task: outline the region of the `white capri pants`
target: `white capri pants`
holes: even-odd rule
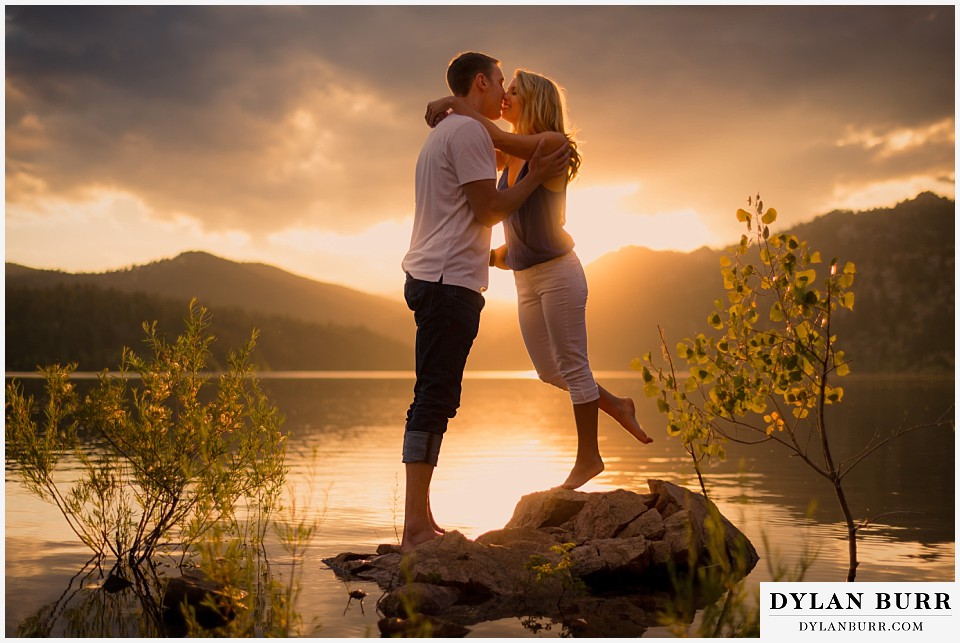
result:
[[[569,392],[573,404],[583,404],[599,399],[599,390],[590,368],[587,352],[585,312],[588,291],[585,275],[577,255],[572,251],[565,255],[514,273],[518,297],[519,324],[526,348],[540,379]]]

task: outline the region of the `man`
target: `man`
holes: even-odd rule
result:
[[[496,190],[496,159],[492,140],[480,122],[453,113],[442,120],[427,136],[416,166],[416,209],[410,248],[401,265],[407,274],[404,296],[416,320],[416,381],[413,401],[407,413],[403,449],[406,477],[405,515],[401,549],[404,553],[442,533],[432,517],[429,500],[429,488],[444,432],[459,406],[463,372],[469,352],[476,337],[488,279],[491,227],[513,213],[541,182],[566,172],[570,151],[565,145],[547,155],[540,145],[530,160],[527,176],[505,191]],[[500,117],[504,77],[498,60],[484,54],[469,52],[456,56],[447,69],[447,84],[454,95],[463,97],[475,110],[494,121]]]

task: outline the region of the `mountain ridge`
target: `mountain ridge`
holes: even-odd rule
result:
[[[7,281],[12,277],[21,285],[48,285],[52,283],[94,284],[127,293],[146,292],[170,299],[189,300],[195,297],[205,305],[238,307],[261,313],[285,316],[311,323],[331,323],[344,326],[364,326],[376,333],[396,341],[405,341],[414,326],[403,303],[339,285],[303,277],[269,264],[237,262],[202,251],[187,251],[176,256],[122,269],[95,273],[71,273],[55,270],[40,270],[14,264],[14,275],[10,273],[11,264],[7,264]]]
[[[856,304],[853,313],[838,321],[838,335],[857,372],[952,372],[954,308],[954,201],[926,193],[892,207],[860,212],[838,209],[786,230],[807,241],[827,259],[834,256],[857,263]],[[284,319],[306,325],[294,333],[300,343],[313,343],[307,326],[369,332],[368,341],[383,337],[391,353],[407,350],[408,360],[393,355],[387,361],[412,368],[414,322],[403,302],[300,276],[270,264],[236,262],[202,251],[189,251],[172,258],[104,273],[66,273],[6,263],[6,287],[39,293],[50,286],[101,288],[131,297],[139,293],[182,304],[195,297],[217,316],[222,308],[236,320],[241,310],[263,321]],[[633,358],[659,349],[661,327],[670,345],[703,329],[714,300],[723,296],[718,263],[725,250],[705,247],[686,253],[627,245],[585,266],[590,289],[587,313],[591,361],[595,370],[625,370]],[[531,369],[520,338],[515,306],[489,302],[481,320],[481,329],[467,366],[471,370]],[[74,319],[101,318],[94,312],[73,308],[69,313]],[[7,307],[8,327],[24,315]],[[275,349],[290,361],[297,351]],[[7,356],[17,353],[8,333]],[[377,362],[368,354],[363,363]],[[54,307],[42,314],[57,315]],[[18,327],[29,329],[29,319]]]
[[[835,327],[841,348],[849,355],[855,372],[952,372],[954,361],[954,278],[955,213],[953,201],[926,192],[892,207],[862,212],[836,210],[782,231],[793,234],[821,253],[826,263],[834,257],[857,265],[854,311],[838,316]],[[659,327],[663,329],[669,346],[707,328],[706,319],[713,309],[713,302],[723,296],[719,260],[727,251],[702,248],[669,261],[646,248],[626,247],[586,267],[591,293],[587,308],[587,321],[592,337],[617,336],[618,347],[602,341],[591,345],[591,360],[606,366],[618,360],[624,369],[631,359],[651,351],[658,354],[660,345]],[[614,288],[610,275],[630,276]],[[663,315],[648,313],[647,307],[665,307]]]

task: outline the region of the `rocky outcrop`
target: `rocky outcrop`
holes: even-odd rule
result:
[[[413,553],[402,557],[395,547],[381,546],[376,554],[344,553],[323,562],[344,578],[374,581],[387,592],[377,606],[387,617],[415,618],[422,614],[461,626],[512,616],[556,618],[577,636],[636,636],[656,621],[657,612],[670,597],[670,578],[695,564],[702,565],[722,555],[736,574],[747,575],[759,560],[755,549],[743,534],[701,495],[662,480],[649,480],[649,493],[641,494],[621,489],[602,493],[588,493],[558,488],[523,496],[506,526],[470,540],[455,530],[417,547]],[[609,620],[602,616],[612,609],[617,618]]]

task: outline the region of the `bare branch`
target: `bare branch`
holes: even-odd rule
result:
[[[922,429],[927,429],[952,424],[953,406],[952,406],[934,422],[904,428],[903,426],[899,427],[895,432],[878,442],[863,451],[848,464],[843,472],[838,475],[838,479],[844,478],[858,465],[867,457],[890,442],[909,433]]]

